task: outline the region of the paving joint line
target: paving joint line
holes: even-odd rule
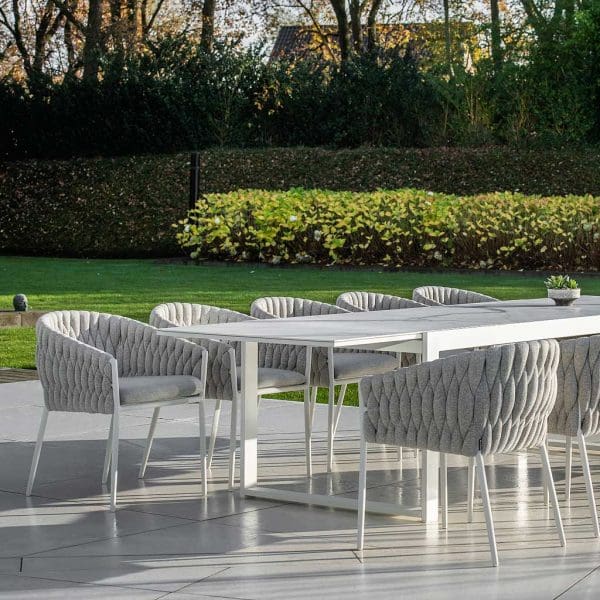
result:
[[[83,546],[93,543],[103,542],[115,539],[120,539],[136,535],[159,531],[184,525],[186,523],[180,523],[172,525],[144,530],[121,535],[100,538],[74,544],[52,548],[46,550],[25,555],[24,558],[46,558],[40,555],[49,552],[53,552],[57,550],[61,550]],[[114,555],[105,555],[109,557]],[[64,556],[60,558],[65,558]]]
[[[97,582],[92,582],[94,583],[77,581],[66,578],[60,579],[52,577],[47,577],[31,574],[23,573],[21,577],[43,581],[50,581],[60,583],[70,583],[82,586],[93,587],[97,586],[121,590],[141,590],[161,593],[163,590],[153,588],[134,586],[122,586]]]
[[[225,572],[232,568],[230,566],[226,566],[216,572],[201,578],[195,581],[193,581],[173,591],[179,593],[191,586],[206,580],[213,576],[215,576]]]
[[[271,506],[257,508],[245,511],[240,511],[225,515],[210,517],[203,519],[195,519],[188,517],[180,517],[173,515],[165,515],[158,513],[150,512],[138,509],[124,509],[132,512],[136,512],[144,514],[150,514],[156,516],[158,516],[184,519],[196,523],[200,523],[217,520],[259,511],[274,508],[288,504],[289,503],[278,503]]]
[[[563,596],[572,589],[591,575],[600,569],[600,565],[598,565],[591,570],[568,587],[559,594],[552,599],[557,600]]]

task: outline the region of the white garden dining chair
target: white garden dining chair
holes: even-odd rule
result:
[[[203,493],[207,492],[206,444],[204,414],[204,397],[207,363],[207,350],[184,340],[159,336],[155,328],[137,321],[116,315],[83,311],[59,311],[48,313],[40,318],[36,327],[36,364],[44,395],[44,405],[25,495],[31,495],[39,462],[47,420],[50,412],[79,412],[111,416],[109,439],[106,450],[102,480],[106,484],[110,467],[110,509],[116,510],[117,496],[120,417],[124,412],[190,403],[198,403],[200,462]]]
[[[335,350],[331,348],[312,348],[309,354],[303,347],[302,351],[311,365],[310,384],[312,388],[310,398],[305,400],[311,403],[305,407],[305,431],[307,447],[310,447],[313,421],[318,387],[328,388],[327,470],[331,473],[333,466],[333,444],[340,418],[346,390],[349,384],[356,383],[364,376],[391,371],[399,366],[397,357],[390,353],[349,350]],[[287,318],[346,313],[345,309],[330,304],[302,298],[284,297],[264,297],[255,300],[251,306],[251,314],[255,317],[265,319]],[[298,351],[296,346],[280,345],[279,354],[282,366],[286,366],[286,356]],[[336,385],[340,388],[336,400]]]
[[[239,369],[241,358],[240,344],[235,342],[228,343],[207,339],[198,339],[193,341],[207,350],[207,365],[206,398],[216,401],[208,452],[208,467],[211,468],[219,425],[222,400],[231,401],[231,406],[228,479],[230,488],[234,487],[235,477],[235,460],[237,444],[237,425],[241,402],[241,373]],[[311,392],[308,386],[307,367],[302,349],[297,348],[286,355],[285,368],[273,345],[259,344],[258,397],[275,393],[303,391],[308,398]],[[207,324],[240,322],[255,319],[249,315],[219,307],[199,304],[173,302],[159,305],[152,310],[150,317],[151,325],[161,328]],[[155,425],[159,417],[160,407],[155,407],[147,439],[139,477],[144,477],[147,462],[151,449]]]
[[[399,309],[425,307],[423,303],[398,296],[386,294],[360,291],[349,291],[339,295],[336,301],[336,305],[350,312],[361,312],[391,310]]]
[[[487,456],[521,451],[534,448],[539,450],[552,505],[561,546],[565,546],[565,538],[546,445],[548,417],[556,400],[559,347],[555,339],[503,345],[456,355],[401,369],[395,372],[363,379],[359,385],[362,427],[361,434],[357,544],[359,550],[363,550],[365,518],[368,444],[396,445],[440,452],[440,486],[442,510],[447,512],[446,455],[451,454],[474,458],[483,503],[492,563],[496,567],[499,562],[484,461]]]
[[[586,437],[600,433],[600,335],[565,340],[560,342],[560,361],[558,371],[558,387],[557,400],[548,422],[549,433],[564,436],[566,445],[565,488],[565,499],[569,503],[571,490],[572,452],[573,439],[577,439],[594,535],[600,538],[600,531],[586,442]]]
[[[450,287],[436,286],[422,286],[413,290],[412,299],[422,304],[430,306],[435,306],[465,304],[476,303],[493,302],[498,300],[493,297],[473,291]]]

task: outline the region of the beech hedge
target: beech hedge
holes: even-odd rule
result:
[[[189,216],[178,223],[177,240],[192,258],[281,263],[380,265],[395,267],[439,267],[488,269],[598,270],[600,263],[600,197],[586,196],[546,197],[504,192],[471,196],[457,196],[411,189],[369,192],[338,192],[323,190],[294,189],[286,192],[242,190],[226,194],[211,194],[201,199]]]
[[[0,252],[30,255],[90,257],[142,257],[182,255],[172,224],[185,217],[188,209],[189,179],[189,154],[149,155],[114,158],[92,158],[57,161],[36,160],[0,162]],[[282,190],[298,187],[365,192],[381,189],[415,188],[450,194],[467,195],[506,191],[547,196],[600,194],[600,148],[539,149],[491,146],[483,148],[367,148],[336,150],[323,148],[213,149],[201,152],[200,189],[202,193],[222,193],[244,188]]]

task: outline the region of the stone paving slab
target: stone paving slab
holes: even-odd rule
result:
[[[559,546],[551,512],[542,501],[539,458],[535,454],[508,456],[490,461],[487,466],[501,562],[500,569],[491,569],[481,503],[477,498],[474,523],[466,524],[466,466],[460,457],[450,459],[449,478],[449,529],[383,516],[368,515],[364,552],[355,552],[355,515],[351,512],[245,498],[227,489],[228,412],[231,404],[225,403],[207,498],[201,498],[197,456],[197,428],[195,407],[176,407],[162,412],[146,478],[139,481],[137,471],[151,411],[136,416],[124,415],[120,457],[119,508],[114,514],[107,510],[108,495],[100,480],[108,423],[105,417],[51,414],[48,442],[44,446],[33,497],[23,496],[42,400],[39,381],[20,381],[0,386],[0,600],[94,598],[197,600],[201,599],[294,600],[326,598],[330,600],[478,599],[597,598],[600,573],[600,542],[593,537],[579,460],[574,456],[572,504],[564,506],[564,454],[558,450],[551,452],[568,542],[566,550]],[[262,481],[293,489],[305,489],[301,404],[264,399],[259,412],[259,473]],[[348,496],[356,495],[358,447],[356,408],[344,408],[333,476],[325,475],[326,406],[316,407],[314,488]],[[419,505],[419,469],[410,451],[399,464],[394,453],[379,448],[369,453],[368,497]],[[595,487],[600,492],[600,457],[591,456]],[[206,418],[213,418],[211,404]]]

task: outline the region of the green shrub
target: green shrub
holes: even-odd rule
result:
[[[101,158],[64,161],[25,161],[0,164],[0,252],[52,256],[118,257],[135,256],[172,256],[180,253],[171,224],[185,217],[188,207],[188,179],[189,157],[186,153],[110,159]],[[351,150],[337,150],[299,148],[208,150],[201,153],[201,192],[227,192],[242,188],[265,189],[315,188],[360,191],[383,189],[416,188],[461,195],[468,195],[500,191],[518,191],[525,194],[556,195],[600,195],[600,151],[595,149],[536,150],[499,147],[464,149],[433,148],[427,149],[372,148]]]
[[[369,265],[386,265],[398,267],[443,267],[489,269],[550,269],[597,270],[600,265],[600,199],[591,196],[545,197],[506,193],[462,197],[438,194],[413,189],[362,193],[294,189],[287,192],[243,190],[227,194],[213,194],[202,198],[186,219],[179,222],[177,238],[181,246],[191,252],[192,259],[211,258],[241,261]]]

